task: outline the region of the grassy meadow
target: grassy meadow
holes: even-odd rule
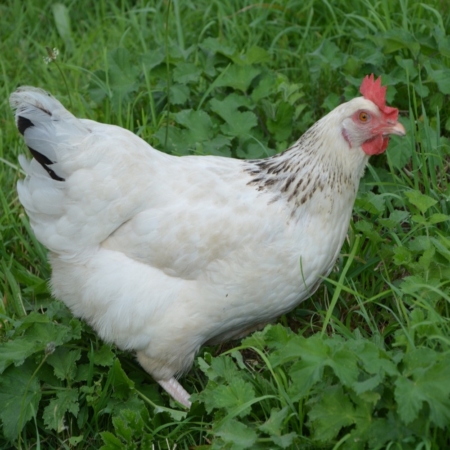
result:
[[[260,3],[249,0],[135,0],[95,1],[5,0],[0,3],[0,443],[2,449],[359,449],[444,449],[450,447],[450,192],[449,182],[450,130],[450,4],[446,1],[281,0]],[[202,348],[191,371],[180,380],[195,402],[187,413],[162,392],[130,354],[103,343],[89,327],[49,294],[50,271],[45,250],[36,240],[17,197],[16,183],[23,175],[16,158],[27,150],[15,127],[7,98],[18,85],[35,85],[51,92],[76,115],[128,128],[160,150],[176,154],[211,154],[242,158],[262,158],[286,149],[311,125],[337,105],[356,96],[364,75],[382,75],[389,104],[398,108],[408,136],[392,139],[385,154],[372,158],[361,184],[348,235],[334,271],[310,299],[273,325],[238,342]]]

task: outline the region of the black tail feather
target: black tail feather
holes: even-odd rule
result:
[[[17,127],[19,131],[23,136],[25,131],[25,130],[30,127],[34,126],[34,124],[28,119],[24,117],[20,116],[18,116],[17,119]]]
[[[41,165],[47,172],[50,176],[53,179],[59,181],[65,181],[65,179],[61,177],[60,177],[49,167],[48,166],[53,164],[54,163],[45,156],[33,149],[29,147],[28,147],[32,155]]]

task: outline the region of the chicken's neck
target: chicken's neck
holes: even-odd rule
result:
[[[265,191],[274,195],[272,201],[284,198],[295,210],[312,199],[317,195],[332,197],[340,196],[344,201],[348,200],[352,205],[368,158],[362,152],[354,157],[342,158],[343,154],[348,153],[347,149],[335,149],[340,144],[333,140],[319,122],[312,127],[291,147],[285,151],[270,158],[246,161],[246,172],[250,174],[252,178],[248,185],[253,186],[259,191]]]

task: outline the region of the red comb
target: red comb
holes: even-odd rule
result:
[[[381,77],[375,80],[373,74],[366,76],[363,80],[360,87],[360,91],[364,98],[373,102],[384,114],[388,119],[396,121],[398,116],[398,109],[392,107],[386,106],[385,101],[387,86],[381,86]]]

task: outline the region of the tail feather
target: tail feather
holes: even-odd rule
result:
[[[45,91],[38,88],[24,86],[17,89],[10,97],[10,103],[15,113],[16,125],[20,133],[24,136],[26,144],[35,160],[41,165],[52,179],[59,181],[64,181],[64,174],[55,169],[58,159],[57,149],[61,149],[61,143],[67,135],[73,137],[85,135],[87,131],[86,127],[79,120],[63,107],[61,103]]]
[[[152,181],[144,167],[151,168],[152,175],[157,173],[154,165],[137,164],[146,160],[148,153],[157,158],[159,153],[151,153],[151,148],[132,133],[117,127],[77,118],[64,108],[59,101],[41,89],[22,87],[12,94],[10,100],[16,116],[16,124],[33,156],[30,162],[23,156],[20,162],[27,176],[18,182],[19,199],[26,211],[37,239],[49,249],[63,258],[83,258],[142,208],[146,201],[142,194]]]
[[[73,233],[74,224],[64,225],[67,212],[67,184],[70,174],[64,166],[64,161],[75,155],[79,144],[89,133],[88,128],[78,119],[63,107],[61,103],[52,96],[41,89],[25,86],[18,89],[10,96],[10,103],[15,113],[16,125],[32,155],[34,159],[28,160],[23,154],[19,158],[19,162],[26,174],[26,178],[18,182],[17,187],[19,198],[29,217],[31,225],[38,239],[52,251],[60,251],[75,252],[79,243],[66,238],[68,232]]]
[[[17,187],[20,200],[30,215],[39,214],[49,216],[61,216],[64,212],[63,206],[64,200],[64,195],[61,188],[50,179],[45,171],[39,163],[34,159],[30,161],[26,159],[23,155],[19,155],[19,163],[27,175],[26,180],[19,180]]]

